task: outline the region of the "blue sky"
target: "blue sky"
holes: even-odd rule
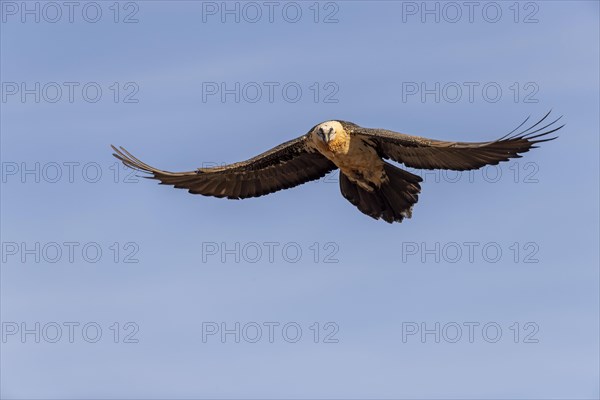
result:
[[[70,23],[68,7],[28,1],[29,15],[20,2],[2,1],[1,52],[2,267],[1,271],[1,397],[16,398],[598,398],[599,204],[599,38],[597,2],[477,3],[472,12],[462,3],[427,3],[429,15],[421,2],[370,2],[274,3],[271,23],[264,3],[226,3],[240,15],[224,13],[222,2],[144,1],[119,3],[117,15],[113,2],[77,3]],[[551,109],[567,123],[558,140],[543,145],[522,158],[469,174],[428,172],[412,219],[393,225],[364,216],[340,195],[336,175],[257,199],[232,201],[195,196],[131,176],[112,159],[109,144],[122,145],[151,165],[174,171],[243,160],[304,133],[319,121],[337,119],[445,140],[483,141],[503,136],[529,115],[539,118]],[[221,85],[231,91],[221,99]]]

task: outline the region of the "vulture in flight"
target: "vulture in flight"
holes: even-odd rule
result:
[[[326,121],[315,126],[302,136],[284,143],[248,160],[214,168],[201,168],[186,172],[170,172],[154,168],[136,158],[124,148],[112,146],[115,157],[131,168],[150,174],[149,178],[158,179],[160,183],[186,189],[191,193],[230,199],[242,199],[261,196],[319,179],[334,169],[340,168],[339,182],[342,195],[363,213],[375,219],[382,219],[389,223],[398,222],[411,217],[413,206],[418,200],[422,178],[383,160],[392,160],[416,169],[443,169],[460,171],[471,170],[519,157],[539,143],[555,139],[548,136],[563,127],[555,125],[560,117],[551,122],[545,122],[550,111],[542,119],[528,128],[520,130],[527,121],[529,117],[510,133],[499,139],[485,142],[456,142],[436,140],[399,133],[384,129],[365,128],[350,122],[339,120]]]

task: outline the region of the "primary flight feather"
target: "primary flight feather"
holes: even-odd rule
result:
[[[392,223],[411,217],[413,205],[417,202],[422,178],[383,160],[389,159],[417,169],[444,169],[461,171],[476,169],[518,157],[539,143],[555,139],[547,136],[563,127],[555,125],[560,117],[549,123],[543,124],[551,113],[547,113],[542,119],[528,128],[516,133],[529,119],[528,118],[509,134],[497,140],[485,142],[449,142],[408,135],[382,129],[364,128],[350,122],[339,120],[326,121],[315,126],[302,136],[284,143],[249,160],[214,168],[201,168],[187,172],[170,172],[157,169],[145,164],[123,148],[112,146],[115,156],[127,166],[150,174],[164,184],[186,189],[191,193],[233,199],[241,199],[260,196],[296,186],[322,177],[334,169],[340,169],[340,187],[342,195],[366,215]]]

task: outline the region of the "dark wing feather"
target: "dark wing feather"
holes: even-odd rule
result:
[[[200,168],[194,171],[184,172],[170,172],[157,169],[145,164],[123,148],[112,147],[115,152],[113,155],[129,167],[153,175],[148,178],[158,179],[163,184],[172,185],[177,188],[189,189],[189,193],[234,199],[238,199],[262,196],[276,191],[293,187],[322,177],[337,167],[334,164],[310,146],[306,134],[296,139],[284,143],[249,160],[213,168]]]
[[[424,169],[433,169],[468,170],[480,168],[486,165],[494,165],[512,158],[520,158],[520,153],[524,153],[536,147],[535,144],[555,139],[557,137],[550,137],[546,136],[557,131],[565,125],[558,126],[554,125],[561,117],[536,129],[549,116],[550,111],[540,121],[528,128],[518,133],[514,133],[528,121],[529,117],[515,129],[507,135],[497,140],[488,142],[456,142],[442,141],[407,135],[382,129],[358,128],[352,132],[369,139],[373,142],[380,156],[402,163],[409,167]]]

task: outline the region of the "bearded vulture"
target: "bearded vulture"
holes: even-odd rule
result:
[[[459,142],[443,141],[408,135],[383,129],[365,128],[344,120],[332,120],[320,123],[298,138],[288,141],[249,160],[213,168],[201,168],[187,172],[170,172],[154,168],[136,158],[124,148],[111,146],[116,153],[112,154],[128,167],[153,175],[147,177],[159,180],[161,184],[187,189],[190,193],[232,199],[242,199],[261,196],[319,179],[331,171],[340,168],[339,182],[342,195],[363,213],[375,219],[382,219],[389,223],[398,222],[411,217],[413,206],[418,200],[422,178],[387,162],[383,159],[393,160],[415,169],[443,169],[460,171],[471,170],[519,157],[539,143],[555,139],[547,136],[563,127],[554,125],[560,118],[545,124],[549,111],[541,120],[528,128],[515,133],[528,121],[529,117],[510,133],[497,140],[484,142]]]

